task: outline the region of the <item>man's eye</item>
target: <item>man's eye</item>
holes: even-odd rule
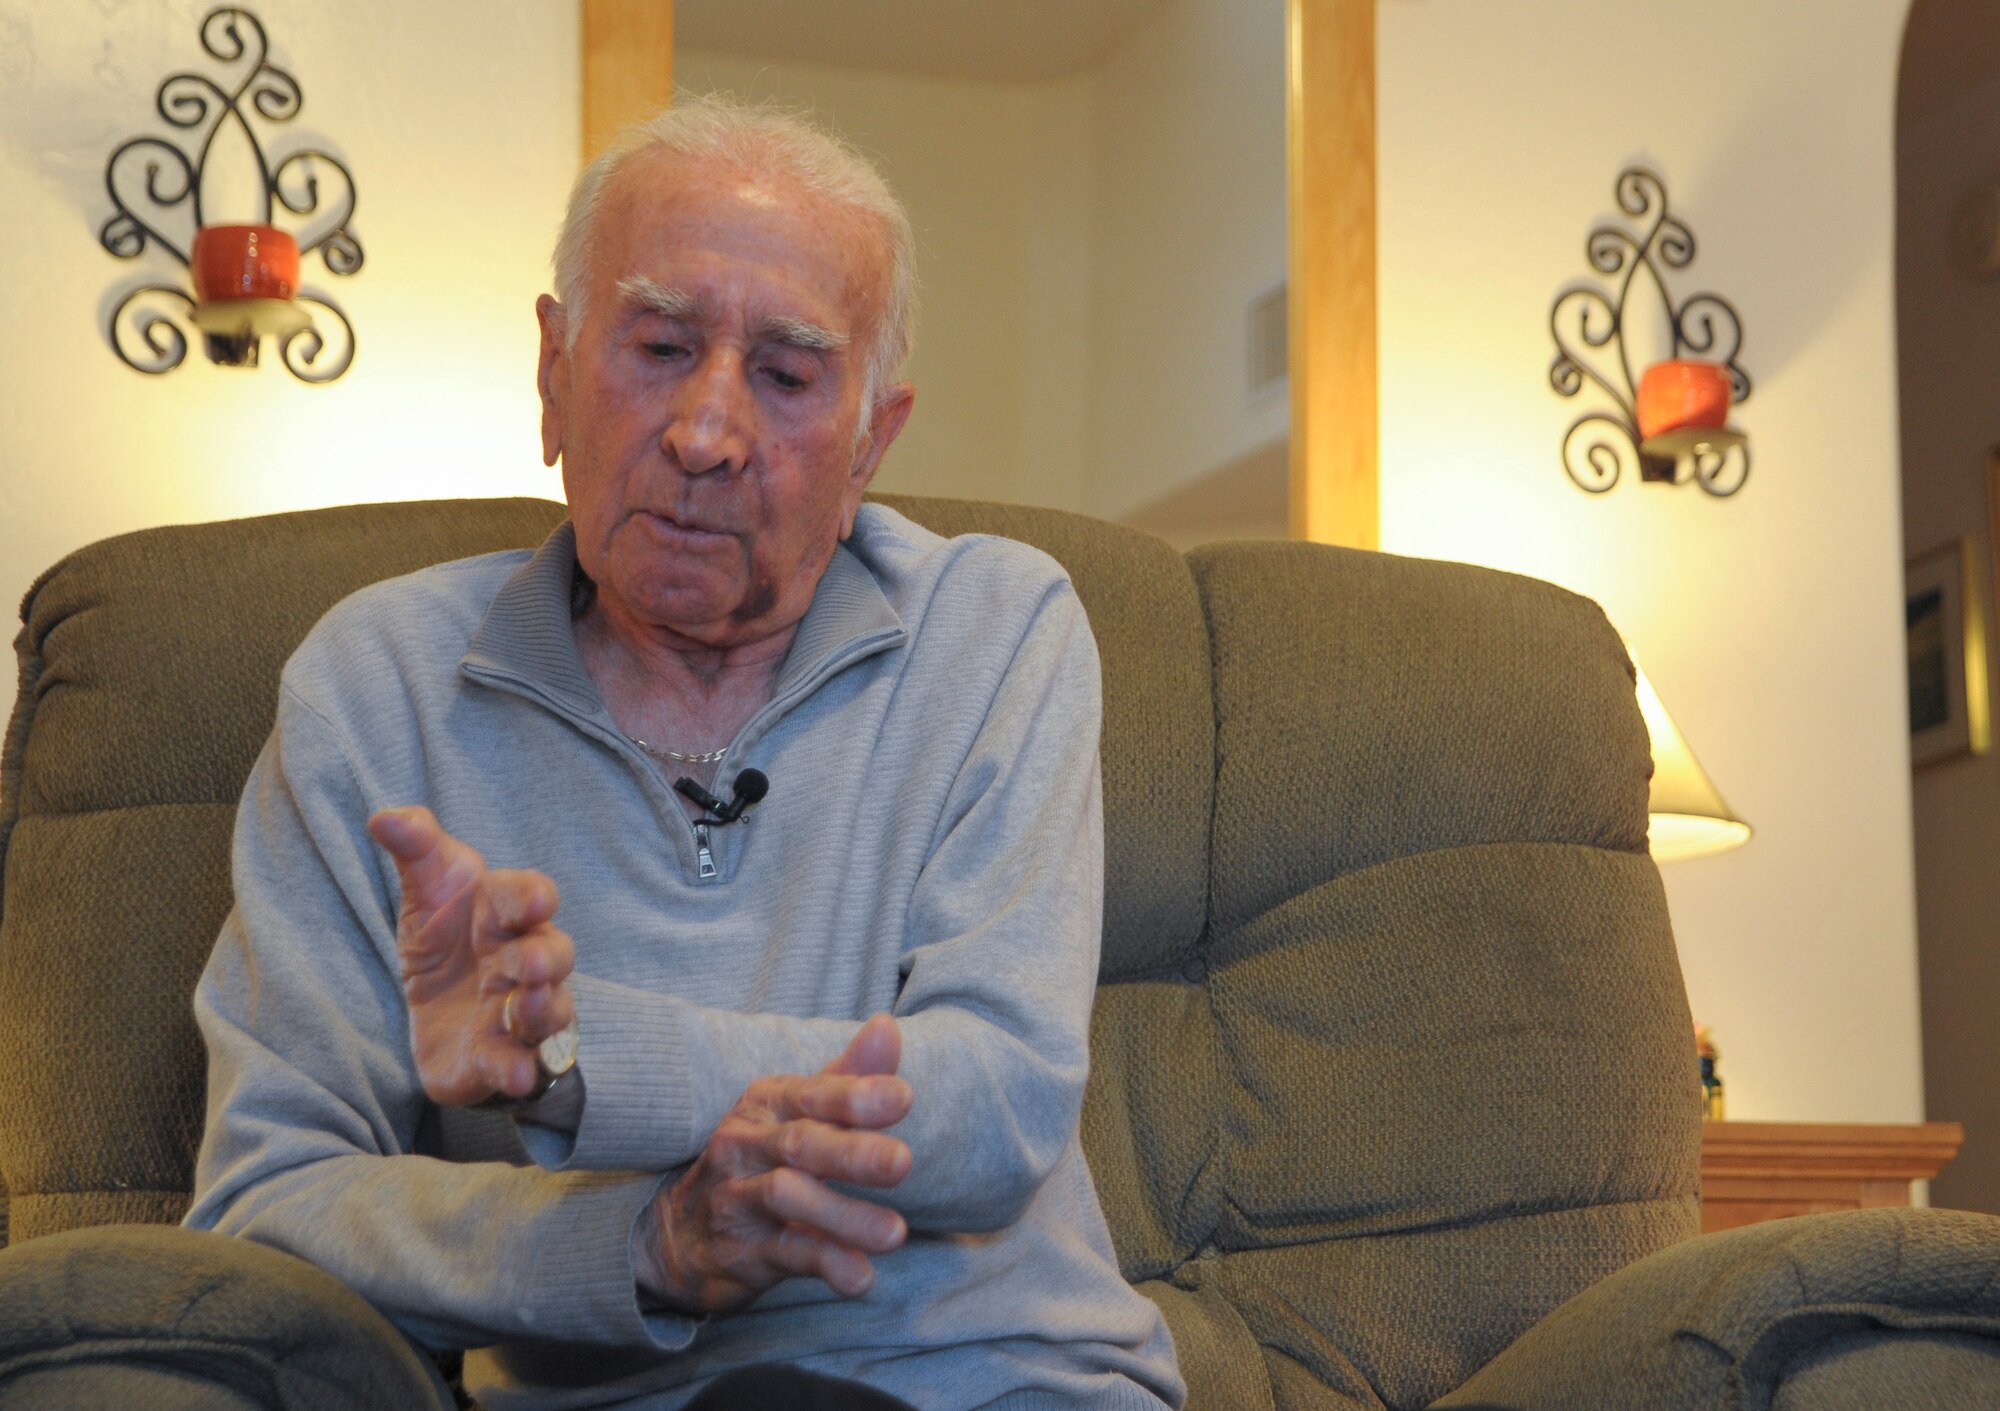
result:
[[[642,346],[648,354],[656,358],[667,359],[685,355],[686,346],[670,342],[647,342]]]
[[[807,384],[805,379],[779,367],[767,365],[764,369],[765,375],[781,388],[790,391],[802,390]]]

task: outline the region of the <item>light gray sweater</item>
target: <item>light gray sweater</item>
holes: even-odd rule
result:
[[[755,766],[772,780],[750,823],[713,831],[714,878],[702,878],[694,832],[668,782],[614,725],[576,651],[569,606],[575,547],[566,525],[541,548],[450,563],[361,591],[328,613],[285,668],[276,727],[247,784],[234,841],[236,902],[195,998],[211,1061],[208,1117],[189,1222],[291,1250],[341,1277],[422,1342],[469,1348],[467,1383],[487,1408],[676,1407],[727,1368],[779,1360],[869,1382],[931,1411],[1159,1408],[1184,1396],[1163,1319],[1121,1279],[1077,1136],[1102,909],[1098,660],[1083,612],[1059,567],[1033,549],[989,537],[942,540],[886,509],[868,505],[820,584],[768,703],[731,743],[724,776]],[[704,1321],[641,1313],[627,1249],[638,1215],[758,1075],[817,1071],[878,1010],[898,1016],[916,1107],[894,1131],[913,1148],[912,1174],[887,1196],[913,1231],[857,1301],[795,1278],[741,1312]],[[415,1076],[395,955],[396,873],[362,828],[377,807],[423,802],[494,866],[537,867],[560,885],[559,923],[574,936],[585,1109],[572,1136],[427,1104]]]

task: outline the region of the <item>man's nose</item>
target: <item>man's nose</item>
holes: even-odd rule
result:
[[[713,349],[706,351],[674,389],[668,422],[663,437],[663,446],[687,474],[698,475],[716,471],[728,473],[742,469],[748,458],[755,407],[746,385],[742,360],[726,350]]]

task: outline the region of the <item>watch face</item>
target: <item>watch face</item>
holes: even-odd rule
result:
[[[539,1063],[548,1073],[558,1076],[568,1071],[575,1063],[578,1050],[578,1027],[573,1020],[569,1025],[542,1041],[538,1048]]]

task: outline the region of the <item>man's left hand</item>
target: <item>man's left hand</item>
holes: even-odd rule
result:
[[[832,1190],[831,1181],[884,1189],[898,1185],[910,1171],[912,1156],[907,1144],[880,1131],[907,1116],[915,1096],[909,1082],[897,1076],[902,1040],[895,1021],[884,1013],[865,1023],[843,1053],[815,1076],[771,1076],[752,1083],[688,1170],[658,1196],[634,1230],[633,1255],[639,1286],[654,1301],[685,1314],[733,1312],[788,1277],[816,1277],[842,1296],[859,1297],[874,1284],[871,1257],[902,1246],[908,1227],[897,1211]]]

